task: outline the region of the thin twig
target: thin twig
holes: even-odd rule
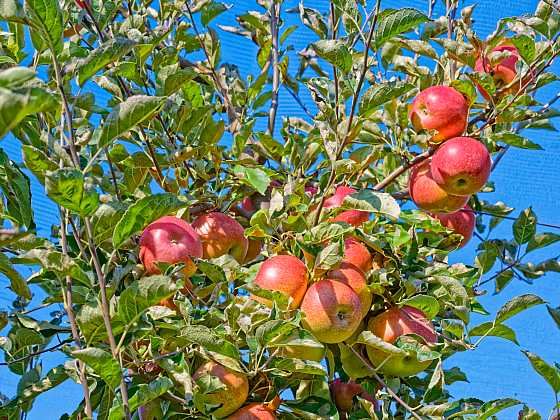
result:
[[[401,175],[409,169],[415,165],[427,159],[435,152],[436,148],[431,148],[426,151],[418,155],[414,158],[408,162],[398,167],[385,178],[372,188],[376,191],[381,191],[397,179]]]
[[[350,345],[348,347],[352,352],[366,367],[370,372],[374,378],[378,381],[380,385],[384,387],[389,394],[406,410],[410,412],[412,416],[418,420],[422,420],[422,418],[403,400],[391,389],[379,375],[373,366],[357,351]]]
[[[51,352],[55,351],[61,347],[72,342],[72,339],[67,339],[51,347],[38,351],[30,353],[27,355],[11,361],[7,362],[0,362],[0,366],[9,366],[18,363],[26,361],[36,356],[40,355],[44,353]]]
[[[337,123],[339,122],[339,90],[338,73],[337,68],[333,63],[332,67],[333,71],[333,79],[335,91],[335,115]],[[333,0],[330,0],[330,8],[332,31],[332,40],[336,40],[337,36],[338,19],[336,19],[335,8]]]
[[[280,9],[281,5],[277,5],[276,0],[271,0],[270,5],[270,18],[271,40],[271,51],[272,73],[273,71],[271,106],[269,113],[268,130],[269,135],[274,136],[274,132],[277,112],[279,104],[278,100],[278,96],[280,81],[279,56],[279,51],[278,30]]]

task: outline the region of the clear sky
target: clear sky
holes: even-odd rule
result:
[[[528,310],[506,322],[516,331],[520,347],[499,338],[487,338],[477,350],[455,355],[446,362],[446,367],[459,366],[467,373],[470,383],[456,383],[450,389],[456,398],[472,396],[488,400],[503,397],[512,397],[524,401],[538,410],[545,419],[554,403],[554,396],[548,386],[532,369],[520,350],[527,349],[538,354],[550,363],[560,360],[560,333],[543,306]],[[560,187],[559,183],[560,135],[554,132],[540,131],[527,135],[544,147],[545,151],[510,150],[491,177],[497,188],[496,192],[483,198],[490,200],[500,200],[516,208],[515,214],[532,204],[541,222],[560,224]],[[493,287],[489,283],[488,294],[480,302],[492,313],[512,297],[525,293],[535,293],[547,300],[553,306],[560,306],[560,274],[551,274],[536,280],[532,286],[515,280],[498,296],[492,296]],[[498,20],[503,17],[531,13],[535,8],[538,0],[479,0],[474,13],[475,27],[480,35],[484,36],[493,31]],[[68,381],[53,391],[40,397],[28,419],[33,420],[57,419],[81,397],[79,387]],[[243,75],[258,72],[253,61],[257,49],[248,41],[240,37],[222,33],[222,60],[237,64]],[[57,219],[56,210],[46,199],[42,187],[33,181],[33,201],[36,220],[42,235],[48,235],[51,223]],[[254,0],[236,0],[233,9],[216,19],[212,24],[235,25],[235,15],[256,8]],[[287,115],[305,118],[305,114],[285,90],[281,90],[279,116]],[[12,397],[18,380],[4,368],[0,368],[0,392]],[[473,263],[478,240],[474,239],[467,247],[451,255],[452,262]],[[304,28],[299,28],[290,38],[298,52],[315,40],[315,36]],[[382,0],[382,7],[414,7],[426,12],[428,0]],[[8,137],[0,144],[16,162],[22,161],[19,146],[13,138]],[[496,237],[511,237],[511,222],[505,220],[496,231]],[[558,92],[560,84],[556,82],[543,91],[539,99],[546,101]],[[12,295],[4,289],[0,289],[0,310],[11,302]],[[538,256],[544,259],[560,254],[560,246],[548,248]],[[45,355],[45,370],[62,361],[59,356]],[[304,5],[324,10],[328,2],[306,0]],[[299,23],[298,16],[284,15],[286,26]],[[500,419],[516,419],[515,409],[500,415]],[[298,1],[291,0],[284,2],[283,11],[297,6]],[[99,90],[95,95],[102,104],[109,96]],[[309,108],[314,109],[312,101],[304,95],[303,100]],[[560,75],[560,63],[556,63],[551,70]],[[474,317],[473,324],[489,320],[482,317]],[[460,1],[460,8],[469,5],[471,1]],[[442,10],[442,5],[437,1],[436,14]],[[0,287],[6,283],[0,279]],[[294,58],[291,66],[297,65]]]

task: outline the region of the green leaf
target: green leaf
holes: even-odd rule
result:
[[[119,385],[121,378],[121,372],[119,364],[112,354],[99,348],[89,347],[82,349],[73,351],[71,355],[82,361],[92,368],[94,372],[102,378],[111,388],[115,388]]]
[[[197,267],[199,271],[206,275],[212,282],[216,283],[225,282],[227,281],[225,273],[222,267],[200,259],[197,263]]]
[[[203,26],[207,26],[209,22],[219,15],[230,8],[224,4],[220,2],[216,2],[212,1],[204,6],[201,11],[200,19]]]
[[[528,242],[532,239],[536,232],[536,228],[537,220],[536,216],[531,207],[529,207],[522,212],[517,218],[513,224],[513,234],[515,239],[518,244],[523,244]]]
[[[0,186],[6,198],[8,214],[17,224],[31,228],[34,227],[33,217],[33,213],[31,205],[31,192],[29,179],[13,161],[12,162],[2,148],[0,151]]]
[[[363,330],[355,341],[356,344],[364,344],[373,347],[393,356],[405,356],[406,352],[400,348],[393,345],[385,341],[368,330]]]
[[[116,138],[130,130],[150,118],[161,110],[165,104],[166,98],[154,96],[136,95],[130,97],[123,102],[114,107],[112,111],[106,119],[99,135],[99,147],[106,147]]]
[[[9,90],[4,88],[0,88],[0,139],[19,124],[25,117],[38,113],[54,109],[57,105],[56,96],[45,90],[33,87],[31,88],[25,88],[14,90]]]
[[[23,277],[14,269],[9,259],[4,253],[0,253],[0,272],[6,276],[10,281],[10,286],[11,290],[19,296],[24,298],[28,300],[32,299],[31,292],[27,283]]]
[[[135,411],[141,406],[145,405],[169,391],[173,386],[173,382],[168,377],[160,377],[148,384],[143,384],[139,385],[137,391],[129,400],[129,408],[131,412]],[[116,401],[117,405],[114,405],[111,409],[109,415],[109,420],[119,420],[125,418],[123,406],[117,399]]]
[[[560,235],[549,232],[538,234],[534,235],[530,240],[525,251],[529,252],[552,244],[560,241]]]
[[[320,40],[310,45],[318,56],[337,67],[345,73],[349,72],[352,67],[352,56],[345,42],[341,40]]]
[[[493,416],[497,413],[510,407],[521,404],[521,402],[517,400],[509,398],[502,399],[489,401],[483,404],[478,411],[478,415],[477,420],[483,420],[489,418]]]
[[[341,208],[348,209],[356,209],[381,214],[395,220],[399,219],[400,211],[400,207],[398,203],[390,194],[377,192],[369,190],[362,190],[346,197]]]
[[[536,48],[535,44],[535,40],[531,37],[527,35],[519,35],[508,39],[517,49],[519,53],[525,62],[531,65],[535,56]]]
[[[396,36],[412,30],[419,26],[421,24],[430,20],[426,15],[415,9],[411,8],[403,8],[399,9],[386,9],[380,14],[377,27],[375,30],[373,47],[376,50],[390,39]]]
[[[179,200],[175,194],[169,193],[164,193],[160,194],[156,194],[145,197],[139,200],[128,208],[115,227],[113,234],[113,243],[115,248],[118,248],[133,235],[144,229],[151,222],[159,218],[170,214],[187,205],[187,203]]]
[[[46,376],[42,378],[38,381],[30,385],[18,392],[18,400],[28,400],[36,398],[37,396],[58,386],[69,378],[67,370],[63,365],[59,365],[49,371]]]
[[[25,67],[21,67],[11,67],[0,71],[0,87],[9,89],[21,87],[24,83],[34,78],[36,75],[35,71],[29,68]]]
[[[432,319],[439,313],[440,307],[438,301],[434,297],[426,295],[416,295],[412,297],[399,302],[399,306],[407,305],[418,309],[422,311],[428,319]]]
[[[190,325],[183,328],[180,334],[177,338],[179,343],[186,345],[192,344],[196,344],[204,348],[209,351],[219,353],[235,360],[239,360],[239,351],[237,347],[217,334],[217,333],[205,326],[201,325]],[[240,370],[239,366],[233,370],[241,371]]]
[[[124,324],[129,325],[137,321],[146,310],[150,307],[156,305],[162,300],[168,298],[173,295],[177,289],[175,282],[167,276],[157,275],[143,278],[126,288],[120,296],[118,304],[117,316]]]
[[[548,312],[552,318],[555,322],[558,328],[560,328],[560,308],[552,308],[551,306],[547,305],[547,308]]]
[[[509,132],[503,132],[490,135],[490,140],[494,142],[500,142],[516,147],[525,149],[542,150],[542,147],[526,138],[517,134]]]
[[[400,81],[389,81],[378,84],[376,84],[367,89],[362,96],[360,102],[360,115],[367,118],[375,109],[384,104],[407,93],[414,88],[414,84],[407,83]]]
[[[8,22],[26,23],[24,12],[19,0],[2,0],[0,3],[0,20],[4,20]],[[1,59],[7,56],[0,56]]]
[[[510,282],[512,280],[514,275],[513,270],[507,270],[499,273],[496,278],[495,283],[495,293],[498,293],[502,291]]]
[[[31,24],[39,31],[42,41],[46,41],[53,55],[57,55],[62,52],[63,44],[63,14],[59,6],[58,0],[25,0],[24,7],[26,13],[30,18]]]
[[[546,303],[543,299],[533,294],[524,294],[526,295],[521,295],[514,298],[502,306],[498,312],[496,316],[495,323],[501,323],[515,315],[531,307]]]
[[[489,336],[493,336],[503,338],[511,341],[518,345],[519,345],[514,330],[503,324],[495,324],[492,322],[486,322],[474,327],[469,331],[469,335],[473,337]]]
[[[529,360],[533,368],[540,376],[544,378],[551,387],[556,395],[560,392],[560,372],[554,367],[545,362],[542,358],[535,354],[525,350],[521,352],[529,359]]]
[[[77,82],[80,87],[88,80],[100,70],[104,69],[108,65],[122,58],[131,51],[136,44],[135,42],[127,38],[121,37],[116,37],[104,43],[88,54],[86,58],[80,60],[77,65],[76,76]]]
[[[250,168],[237,165],[233,169],[233,170],[239,178],[239,180],[252,187],[262,195],[265,194],[267,189],[270,184],[271,180],[267,173],[261,169],[257,168]]]
[[[55,171],[47,172],[45,180],[45,187],[47,196],[63,207],[82,216],[87,216],[93,213],[99,205],[99,195],[95,190],[86,188],[84,176],[80,170],[69,168],[62,168]]]
[[[327,38],[329,30],[327,25],[324,20],[320,12],[314,9],[304,7],[303,2],[299,2],[299,9],[300,19],[303,24],[312,30],[321,38]]]
[[[38,178],[41,183],[44,183],[45,176],[48,171],[55,171],[58,169],[58,165],[48,157],[45,153],[31,145],[22,145],[22,152],[24,161],[27,168]]]

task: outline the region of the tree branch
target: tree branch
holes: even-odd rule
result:
[[[7,362],[0,362],[0,366],[9,366],[18,363],[23,362],[41,354],[55,351],[61,347],[72,342],[72,339],[67,339],[51,347],[45,349],[30,353],[27,355],[11,361]],[[90,409],[91,411],[91,406]]]
[[[279,104],[278,99],[280,80],[279,57],[278,24],[279,26],[279,9],[282,7],[276,3],[276,0],[271,0],[270,13],[270,18],[271,40],[272,44],[271,49],[271,57],[273,77],[272,84],[272,89],[271,108],[269,112],[268,133],[274,137],[274,133],[276,117]]]

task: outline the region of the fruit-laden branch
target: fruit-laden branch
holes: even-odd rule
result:
[[[271,108],[269,113],[268,132],[271,136],[274,136],[274,132],[277,112],[279,104],[278,97],[280,82],[279,55],[278,27],[279,23],[281,4],[277,4],[276,0],[272,0],[270,3],[270,19],[271,41],[271,57],[273,77],[272,84]]]
[[[61,347],[72,342],[72,339],[67,339],[51,347],[45,349],[30,353],[28,355],[12,360],[8,362],[0,362],[0,366],[9,366],[18,363],[26,361],[32,358],[40,355],[44,353],[52,352],[57,350]]]
[[[357,351],[349,344],[349,348],[352,352],[364,365],[368,369],[372,375],[386,390],[401,406],[411,413],[412,416],[418,420],[423,420],[419,415],[415,413],[413,409],[394,392],[377,373],[371,364]]]

